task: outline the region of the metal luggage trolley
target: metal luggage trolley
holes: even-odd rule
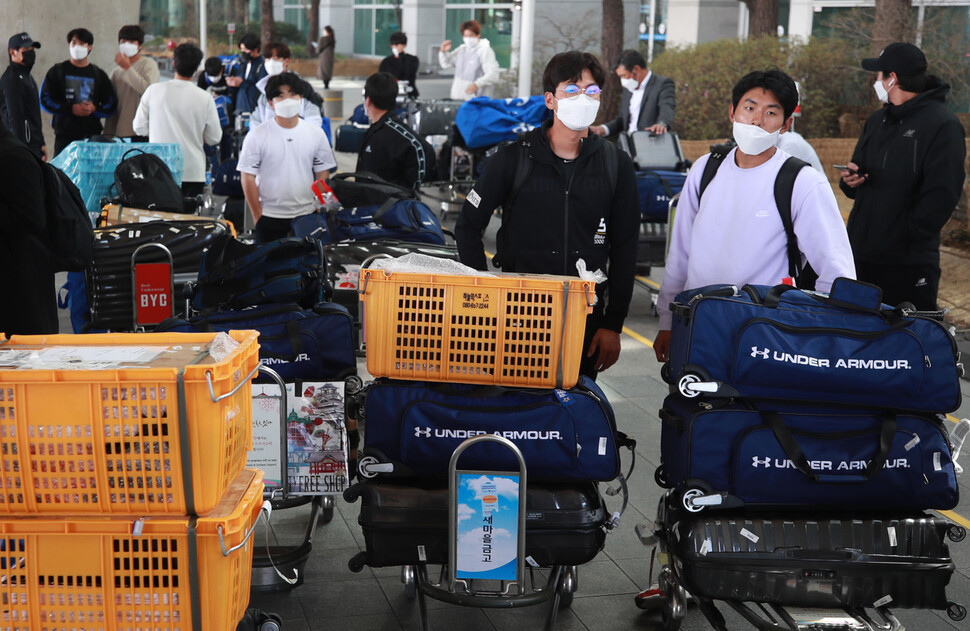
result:
[[[464,440],[453,453],[449,465],[449,492],[448,563],[442,566],[437,583],[431,581],[425,563],[402,567],[402,580],[407,597],[417,597],[422,630],[426,631],[430,629],[425,596],[460,606],[504,609],[535,605],[545,602],[550,602],[545,629],[553,629],[560,606],[570,606],[577,586],[577,568],[573,566],[553,566],[544,584],[538,584],[534,567],[528,567],[529,580],[527,585],[525,544],[526,532],[526,500],[527,472],[524,457],[516,445],[506,438],[491,434],[483,434]],[[464,476],[486,476],[517,479],[517,509],[515,522],[516,548],[514,559],[501,568],[505,573],[487,572],[496,578],[475,578],[466,567],[459,569],[459,492]],[[486,471],[464,471],[457,468],[459,458],[466,449],[482,442],[497,442],[511,451],[516,457],[519,467],[518,473]],[[498,504],[498,492],[482,496],[481,514],[476,511],[475,516],[481,515],[485,523],[479,556],[487,555],[489,563],[496,547],[491,534],[493,526],[491,507]],[[483,486],[481,493],[488,492]],[[508,573],[514,566],[514,573]]]

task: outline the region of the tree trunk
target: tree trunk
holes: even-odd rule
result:
[[[910,37],[910,30],[909,21],[911,4],[910,0],[876,0],[875,7],[875,22],[873,32],[873,53],[877,55],[890,43],[900,41],[908,41]]]
[[[248,32],[249,26],[249,5],[248,0],[235,0],[235,8],[237,20],[242,25],[242,29],[238,32],[243,33]]]
[[[603,0],[603,12],[601,54],[601,63],[607,74],[606,83],[602,87],[601,103],[598,121],[608,121],[615,117],[619,106],[620,86],[618,78],[613,70],[614,63],[622,51],[623,39],[624,10],[622,0]]]
[[[273,17],[273,0],[260,0],[261,6],[261,50],[264,50],[267,45],[275,40],[275,31]]]
[[[185,15],[183,23],[183,34],[185,35],[198,34],[198,28],[196,6],[195,0],[184,0],[183,4]]]
[[[747,6],[749,11],[749,21],[748,38],[754,38],[767,35],[777,36],[778,16],[778,0],[743,0]]]
[[[319,23],[319,16],[320,0],[310,0],[307,10],[308,14],[307,56],[314,58],[316,50],[314,46],[318,41],[321,35],[321,31]]]

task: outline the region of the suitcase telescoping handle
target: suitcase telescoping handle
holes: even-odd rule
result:
[[[771,429],[782,448],[797,470],[817,483],[864,483],[881,471],[887,459],[896,431],[897,424],[895,415],[891,413],[885,413],[882,418],[882,424],[879,439],[879,450],[877,454],[868,464],[864,473],[843,475],[821,474],[812,469],[806,456],[778,412],[774,411],[760,411],[761,417]]]

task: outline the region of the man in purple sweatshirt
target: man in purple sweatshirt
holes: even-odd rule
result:
[[[696,160],[683,188],[671,234],[670,247],[658,301],[661,327],[653,346],[659,362],[668,360],[671,321],[670,302],[682,290],[723,283],[741,286],[745,284],[777,285],[789,276],[788,241],[774,195],[774,182],[789,154],[775,146],[779,135],[790,130],[798,96],[793,79],[779,70],[750,72],[734,86],[729,114],[737,147],[729,152],[701,196],[700,183],[711,153]],[[856,278],[853,258],[844,223],[831,187],[823,175],[813,168],[801,168],[792,188],[791,213],[794,231],[803,261],[809,263],[818,275],[816,290],[827,293],[836,277]]]

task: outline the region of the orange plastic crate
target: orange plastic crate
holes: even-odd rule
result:
[[[258,518],[262,503],[262,471],[246,469],[236,478],[225,497],[208,515],[197,518],[166,516],[135,520],[118,517],[87,517],[55,519],[46,517],[11,518],[0,522],[0,599],[3,603],[0,621],[2,629],[75,629],[79,631],[233,631],[248,606],[254,543],[246,537]]]
[[[0,336],[0,366],[7,351],[61,352],[76,347],[87,353],[101,347],[121,351],[150,347],[167,347],[166,358],[142,367],[102,370],[53,368],[0,370],[0,514],[45,513],[80,514],[197,514],[209,511],[218,503],[235,477],[243,469],[252,440],[250,379],[258,365],[257,331],[232,331],[230,335],[241,344],[227,358],[216,363],[205,350],[216,333],[188,334],[176,333],[15,336],[4,343]],[[180,392],[179,371],[183,371],[184,392]],[[218,401],[212,400],[235,390],[232,394]]]
[[[529,387],[572,387],[577,382],[587,314],[592,311],[596,283],[563,276],[497,274],[493,277],[389,272],[375,269],[361,269],[359,286],[364,308],[364,327],[368,370],[372,375],[412,380],[426,380]]]

